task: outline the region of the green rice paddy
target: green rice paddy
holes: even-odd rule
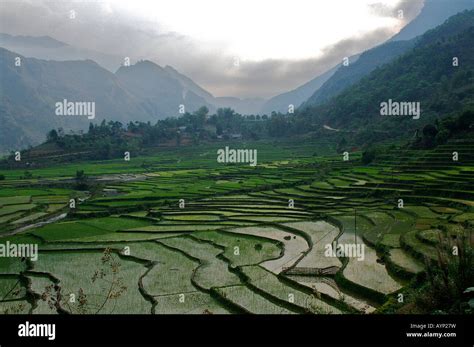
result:
[[[305,313],[320,314],[369,313],[382,306],[389,296],[407,285],[407,278],[423,272],[430,261],[435,261],[440,237],[454,239],[465,234],[472,228],[474,212],[473,185],[474,159],[457,164],[444,157],[443,146],[435,150],[418,152],[389,150],[374,165],[362,166],[359,155],[351,156],[352,161],[344,162],[327,144],[257,143],[259,162],[257,166],[217,164],[215,155],[216,145],[204,145],[191,148],[162,149],[154,155],[134,158],[129,162],[115,160],[71,164],[30,170],[33,176],[25,181],[22,170],[5,170],[5,180],[0,181],[0,243],[34,244],[39,246],[38,260],[0,256],[0,313],[49,313],[137,313],[155,314],[252,313],[282,314]],[[327,256],[327,249],[355,243],[365,246],[364,259],[360,261],[345,254]],[[71,182],[77,170],[83,170],[90,177],[92,189],[86,192],[75,190]],[[323,156],[313,156],[315,145],[325,148]],[[59,290],[62,295],[57,305],[49,305]],[[117,286],[109,297],[107,284],[111,281]],[[474,151],[474,140],[464,145]],[[70,208],[69,199],[75,199],[76,207]],[[81,304],[81,295],[86,295],[86,303]]]

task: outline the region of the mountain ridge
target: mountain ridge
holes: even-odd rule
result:
[[[414,47],[393,61],[376,69],[359,81],[325,103],[302,109],[299,115],[321,126],[326,125],[333,128],[356,130],[377,128],[397,132],[413,129],[434,119],[445,116],[464,107],[474,107],[474,47],[471,42],[474,35],[474,10],[466,11],[451,17],[443,24],[429,31],[417,40]],[[389,100],[401,102],[420,102],[422,110],[421,120],[417,123],[411,122],[406,118],[381,118],[379,106],[381,102]],[[459,65],[454,64],[454,58],[459,59]]]

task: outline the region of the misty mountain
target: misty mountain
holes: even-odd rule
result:
[[[31,36],[17,36],[0,33],[0,46],[24,56],[47,60],[65,61],[76,60],[93,60],[103,67],[112,72],[116,72],[124,63],[123,57],[116,56],[92,50],[75,47],[54,39],[48,36],[37,37]],[[193,93],[188,96],[188,102],[202,102],[201,98],[206,101],[200,106],[205,105],[212,111],[219,107],[229,107],[242,114],[257,114],[265,100],[260,98],[241,99],[232,97],[215,97],[188,77],[181,73],[171,66],[168,65],[163,68],[166,73],[158,74],[168,80],[171,84],[171,88],[176,87],[176,82],[167,78],[170,78],[177,81],[181,87],[178,95],[185,94],[189,91]],[[180,97],[173,97],[173,104]],[[168,115],[175,115],[176,109],[172,108],[173,113]],[[160,113],[157,109],[152,114]]]
[[[351,59],[348,66],[341,65],[335,73],[318,89],[314,93],[303,105],[303,107],[320,104],[343,91],[346,88],[354,84],[374,70],[378,67],[391,61],[413,47],[414,41],[402,41],[388,42],[371,49],[361,54],[359,58],[354,63]]]
[[[408,24],[396,35],[388,41],[361,54],[360,59],[356,64],[358,56],[350,58],[350,66],[339,65],[294,90],[281,94],[270,99],[262,108],[262,113],[270,113],[274,111],[286,113],[290,104],[294,104],[297,108],[301,105],[305,107],[320,104],[352,85],[371,72],[377,67],[389,62],[397,57],[413,46],[415,42],[410,40],[441,24],[450,16],[474,6],[474,0],[461,0],[452,2],[441,0],[426,0],[423,8],[418,16]],[[396,41],[410,41],[408,42],[394,42]]]
[[[0,150],[10,149],[16,146],[24,147],[29,144],[35,144],[45,139],[46,132],[53,128],[61,127],[67,130],[75,130],[86,129],[91,120],[84,116],[59,116],[55,114],[55,104],[65,99],[72,102],[95,102],[95,122],[105,119],[112,119],[125,122],[131,119],[144,120],[150,120],[149,116],[135,97],[124,89],[115,75],[101,67],[91,60],[62,62],[41,60],[33,58],[27,58],[13,52],[0,48],[0,75],[2,83],[0,83],[0,121],[2,125],[0,132]],[[21,59],[21,66],[15,66],[17,56]]]
[[[339,65],[314,78],[308,82],[288,92],[283,93],[271,98],[262,105],[260,112],[268,115],[272,113],[272,111],[284,113],[288,113],[288,108],[290,104],[294,105],[295,109],[299,107],[304,102],[312,95],[336,72],[339,67]]]
[[[165,70],[174,78],[178,80],[184,90],[189,91],[202,98],[207,102],[207,106],[212,112],[219,108],[231,108],[241,114],[258,114],[262,105],[265,101],[263,98],[250,98],[242,99],[235,97],[215,97],[210,93],[196,83],[190,78],[178,72],[177,70],[170,66],[165,66]]]
[[[202,98],[210,104],[214,103],[214,96],[210,93],[201,87],[188,77],[180,73],[175,69],[167,64],[164,69],[171,77],[175,79],[180,83],[182,88],[186,91],[190,91]]]
[[[145,60],[130,66],[122,66],[117,70],[116,75],[123,88],[136,97],[141,107],[146,110],[150,120],[155,120],[172,116],[178,116],[180,105],[184,105],[186,111],[191,112],[196,110],[202,106],[213,107],[203,97],[198,95],[193,90],[200,88],[190,80],[181,75],[180,79],[176,79],[178,72],[170,67],[164,68],[150,61]],[[198,92],[202,94],[204,90]],[[130,116],[130,121],[134,118]]]
[[[320,104],[328,100],[373,71],[378,67],[390,62],[414,46],[416,37],[441,24],[448,18],[453,15],[466,9],[474,8],[474,0],[468,0],[451,1],[437,0],[426,0],[423,8],[418,16],[411,22],[404,27],[400,32],[385,43],[364,52],[356,62],[351,62],[349,66],[341,66],[320,88],[316,89],[303,105],[303,107]]]
[[[76,47],[57,40],[48,36],[37,37],[33,36],[17,36],[0,33],[0,46],[24,56],[34,58],[46,60],[66,61],[75,60],[92,60],[111,72],[115,72],[119,66],[123,63],[123,57],[116,56],[93,50]]]
[[[458,0],[454,1],[438,0],[425,0],[424,6],[419,15],[408,24],[396,35],[390,41],[410,40],[441,24],[450,17],[464,10],[474,8],[474,0]]]
[[[15,36],[3,33],[0,33],[0,45],[4,47],[12,46],[23,47],[53,48],[66,47],[67,44],[47,36],[36,37],[19,35]]]
[[[44,140],[47,132],[53,128],[77,131],[86,129],[90,121],[99,122],[104,119],[126,123],[130,121],[149,121],[153,123],[160,119],[172,116],[179,116],[179,105],[184,105],[186,112],[192,112],[203,106],[207,106],[213,113],[219,107],[231,107],[240,112],[259,110],[262,100],[242,100],[235,98],[215,98],[208,92],[170,66],[162,67],[150,61],[141,61],[133,65],[120,67],[115,74],[103,68],[92,60],[72,61],[49,61],[26,57],[0,47],[0,74],[2,82],[0,86],[0,121],[3,125],[0,131],[0,151],[36,144]],[[95,119],[89,119],[85,116],[56,116],[55,111],[55,104],[64,100],[75,102],[95,102],[96,112]],[[36,45],[41,45],[42,40],[48,46],[55,42],[48,38],[43,39],[33,40]],[[21,66],[15,66],[15,58],[21,58]]]
[[[300,111],[300,116],[311,119],[312,124],[350,131],[377,129],[394,133],[416,128],[438,117],[442,117],[466,107],[474,105],[474,45],[472,44],[474,36],[474,10],[461,12],[450,18],[442,25],[429,31],[417,39],[414,47],[390,63],[378,68],[357,83],[323,104],[305,108]],[[380,116],[380,104],[389,100],[400,102],[419,102],[421,109],[421,120],[414,120],[410,117]],[[458,59],[456,65],[454,58]]]

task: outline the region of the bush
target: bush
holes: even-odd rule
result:
[[[3,180],[5,180],[5,176],[2,174],[0,174],[0,181]]]
[[[425,125],[422,131],[424,137],[428,138],[432,138],[436,136],[438,132],[438,131],[435,126],[431,124],[426,124],[428,125]]]
[[[376,157],[376,153],[375,150],[370,149],[363,152],[362,157],[361,159],[363,164],[365,165],[369,164],[374,161]]]
[[[343,137],[339,142],[336,149],[337,153],[341,153],[345,151],[347,147],[348,143],[346,139]]]
[[[470,126],[470,125],[474,123],[474,111],[470,110],[466,110],[461,114],[457,120],[457,128],[461,131],[468,130]]]
[[[87,177],[83,170],[77,170],[75,179],[76,181],[75,189],[77,190],[84,191],[89,189],[89,187]]]
[[[86,175],[85,175],[83,170],[77,170],[76,173],[76,180],[81,181],[86,179]]]
[[[474,286],[474,253],[469,243],[469,237],[459,237],[454,244],[444,239],[439,240],[441,245],[437,249],[438,261],[427,267],[427,279],[426,283],[419,291],[415,297],[416,304],[421,307],[429,313],[440,312],[455,314],[468,313],[465,311],[470,310],[467,302],[466,293],[467,289]],[[452,255],[453,245],[457,246],[458,251],[458,255]]]
[[[448,130],[444,129],[440,131],[439,131],[436,136],[435,139],[437,145],[441,145],[446,143],[449,138],[450,134]]]

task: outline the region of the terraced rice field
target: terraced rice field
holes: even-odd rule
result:
[[[428,263],[436,260],[436,248],[440,237],[457,237],[467,234],[473,225],[474,142],[467,141],[462,147],[461,161],[454,163],[446,153],[458,144],[450,143],[433,151],[412,153],[389,150],[374,165],[362,166],[356,153],[348,163],[339,155],[313,156],[314,148],[287,144],[275,151],[274,146],[263,147],[259,157],[263,161],[255,167],[217,164],[212,149],[205,146],[136,159],[128,163],[115,160],[32,170],[33,179],[20,179],[21,173],[13,170],[4,173],[7,179],[0,182],[0,243],[34,244],[39,246],[38,260],[0,257],[0,313],[138,313],[157,314],[176,313],[199,314],[257,313],[280,314],[307,313],[319,314],[372,313],[406,285],[408,279],[423,271]],[[87,192],[64,188],[78,169],[84,169],[93,179],[94,189]],[[362,259],[336,249],[359,244],[364,250]],[[74,199],[76,207],[70,208],[70,199]]]

